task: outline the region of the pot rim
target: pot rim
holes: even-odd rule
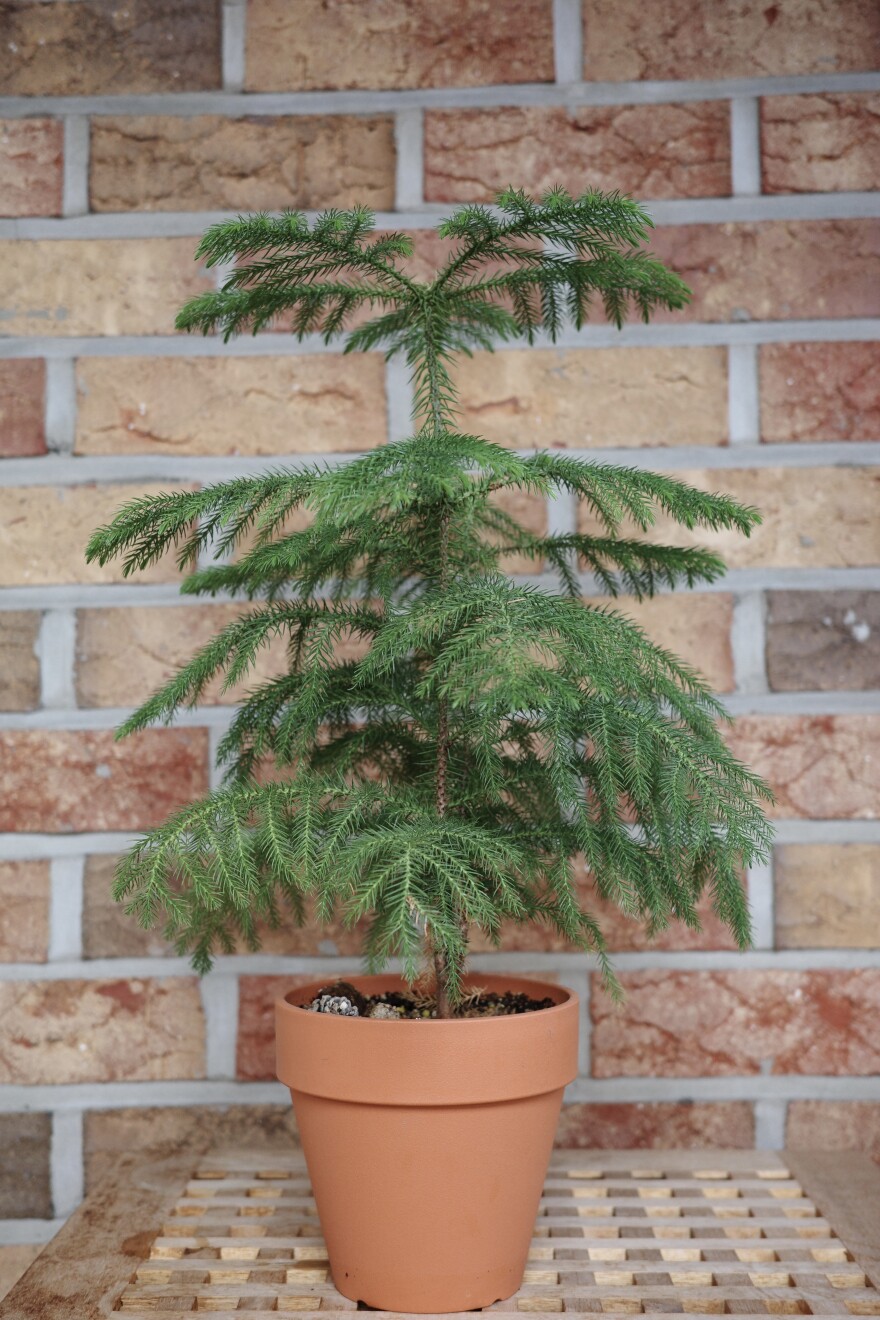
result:
[[[286,997],[276,1000],[276,1074],[292,1091],[359,1103],[404,1106],[464,1105],[516,1099],[562,1089],[578,1074],[579,996],[566,987],[511,975],[490,974],[476,977],[477,984],[552,997],[554,1008],[517,1014],[469,1019],[416,1019],[415,1025],[429,1023],[428,1029],[409,1029],[414,1020],[373,1020],[309,1012],[297,1005],[327,984],[326,979],[293,988]],[[399,975],[350,978],[362,990],[398,989],[403,981]]]
[[[407,1027],[411,1024],[438,1026],[451,1026],[472,1028],[506,1022],[517,1018],[540,1016],[542,1020],[563,1010],[577,997],[574,991],[560,984],[496,971],[482,976],[477,973],[468,973],[464,979],[464,984],[474,983],[492,988],[492,983],[503,982],[507,990],[513,985],[549,991],[550,995],[535,995],[534,997],[558,997],[558,1001],[550,1008],[534,1010],[526,1014],[510,1014],[472,1018],[431,1018],[390,1020],[352,1017],[329,1013],[315,1014],[314,1018],[342,1023],[357,1023],[388,1027]],[[281,1013],[304,1008],[303,999],[307,1002],[314,998],[318,990],[328,985],[326,977],[295,988],[275,1001],[277,1011]],[[355,974],[339,977],[362,990],[364,983],[391,982],[382,989],[394,989],[398,984],[408,989],[408,984],[401,974],[383,973],[379,974]]]

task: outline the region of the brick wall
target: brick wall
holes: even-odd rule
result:
[[[0,253],[3,289],[0,352],[0,772],[0,1242],[45,1238],[117,1151],[148,1142],[173,1143],[204,1123],[247,1139],[290,1125],[281,1088],[272,1080],[271,998],[297,978],[356,969],[357,947],[340,929],[275,936],[263,954],[228,957],[200,984],[154,933],[139,932],[107,898],[113,859],[129,838],[212,783],[211,752],[231,715],[226,699],[119,746],[112,727],[235,607],[181,604],[168,564],[133,582],[82,561],[86,533],[134,493],[253,471],[285,455],[358,452],[407,433],[406,374],[371,355],[354,361],[280,333],[230,345],[173,334],[173,311],[214,278],[191,261],[196,237],[210,219],[243,209],[371,203],[384,224],[422,232],[454,202],[486,199],[502,184],[621,187],[651,202],[657,249],[696,289],[692,310],[617,334],[597,322],[559,345],[480,356],[460,370],[466,425],[512,446],[549,445],[685,474],[761,505],[766,522],[749,543],[716,538],[732,564],[725,581],[691,597],[664,596],[638,611],[655,636],[703,666],[739,718],[735,745],[776,787],[778,843],[772,865],[748,876],[757,947],[740,956],[711,919],[702,935],[671,931],[652,947],[613,913],[607,926],[630,997],[613,1014],[580,955],[520,929],[501,955],[479,953],[474,964],[556,976],[585,997],[582,1076],[571,1088],[560,1140],[598,1145],[830,1143],[880,1148],[880,600],[878,495],[880,254],[878,16],[873,0],[654,0],[446,0],[127,0],[3,0],[0,51]],[[537,515],[570,527],[578,511],[561,503]]]

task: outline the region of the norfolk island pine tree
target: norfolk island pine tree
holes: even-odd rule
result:
[[[346,462],[288,467],[191,491],[146,496],[129,503],[89,541],[88,558],[103,564],[121,555],[126,576],[175,551],[188,596],[232,595],[252,603],[121,726],[118,737],[176,717],[220,674],[226,689],[247,679],[262,648],[280,636],[287,643],[287,672],[249,687],[217,749],[225,784],[144,835],[120,862],[113,893],[145,927],[164,922],[166,936],[204,972],[217,952],[259,946],[258,923],[302,922],[311,904],[320,921],[364,922],[366,965],[376,971],[396,956],[411,983],[433,962],[438,1017],[453,1015],[462,991],[469,928],[478,927],[498,944],[504,922],[543,922],[596,956],[613,993],[618,989],[598,922],[578,901],[572,866],[580,854],[600,896],[656,932],[676,920],[698,928],[697,906],[704,892],[743,948],[751,937],[741,869],[766,858],[771,832],[761,806],[771,793],[729,750],[716,726],[728,717],[701,677],[615,609],[583,603],[584,573],[610,596],[651,597],[658,589],[714,581],[725,569],[717,553],[650,542],[645,536],[659,512],[690,529],[733,528],[748,536],[760,515],[721,494],[705,494],[665,475],[586,461],[558,452],[519,453],[457,430],[454,357],[541,332],[553,342],[566,322],[579,328],[596,302],[619,329],[631,307],[647,322],[653,309],[685,306],[689,289],[645,250],[651,219],[626,196],[591,191],[576,199],[557,188],[538,201],[508,189],[492,208],[464,205],[438,227],[453,253],[430,282],[407,274],[408,236],[376,232],[368,209],[243,217],[209,227],[196,252],[209,265],[235,263],[220,289],[185,304],[176,327],[230,337],[274,325],[406,359],[414,386],[414,435]],[[590,509],[596,532],[537,534],[499,507],[505,491],[574,496]],[[555,588],[511,578],[501,568],[510,553],[551,571]],[[362,659],[340,656],[342,639],[359,640]],[[197,567],[207,549],[216,562]]]

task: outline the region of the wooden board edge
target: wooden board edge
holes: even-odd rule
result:
[[[786,1163],[803,1188],[863,1269],[874,1287],[880,1289],[880,1168],[866,1152],[797,1150],[784,1151]]]
[[[168,1159],[149,1162],[146,1152],[121,1158],[113,1173],[105,1178],[48,1244],[0,1303],[0,1320],[98,1320],[109,1315],[137,1266],[149,1256],[150,1247],[204,1151],[198,1143]]]

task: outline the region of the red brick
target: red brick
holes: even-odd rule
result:
[[[46,453],[44,422],[45,364],[39,359],[0,359],[0,457],[14,457],[36,455]]]
[[[877,94],[821,95],[768,97],[761,100],[761,151],[763,192],[770,193],[845,191],[869,191],[876,188],[880,170],[880,98]]]
[[[761,406],[761,439],[767,443],[849,441],[873,441],[880,437],[880,356],[876,343],[819,343],[761,345],[759,351]]]
[[[661,227],[654,232],[651,245],[655,254],[681,276],[695,293],[685,317],[701,321],[728,321],[868,317],[880,315],[880,227],[874,219],[778,221]],[[685,313],[659,312],[654,320],[681,320]]]
[[[0,831],[43,831],[63,833],[97,830],[141,830],[156,826],[172,812],[208,790],[208,732],[200,729],[148,730],[116,744],[112,731],[14,731],[0,732]]]
[[[552,0],[509,0],[502,6],[487,0],[438,0],[415,4],[410,0],[372,0],[368,6],[356,0],[298,0],[294,6],[283,0],[249,0],[245,89],[251,91],[366,88],[403,88],[553,81]]]
[[[775,715],[738,717],[729,739],[736,755],[768,781],[777,798],[769,813],[777,818],[875,819],[880,811],[880,756],[876,755],[880,739],[880,715],[801,716]]]
[[[726,1103],[576,1103],[563,1106],[554,1144],[559,1148],[596,1149],[665,1149],[752,1148],[754,1144],[754,1116],[751,1104],[743,1102]]]
[[[869,1075],[880,1071],[880,1040],[875,1029],[880,1003],[880,969],[848,971],[790,971],[760,970],[714,972],[652,971],[624,974],[620,978],[627,996],[624,1005],[614,1007],[595,976],[592,1000],[592,1072],[595,1077],[634,1076],[721,1076],[770,1074]]]
[[[585,35],[585,77],[592,80],[711,79],[807,74],[876,69],[879,54],[880,14],[871,0],[848,0],[844,8],[837,0],[775,0],[774,4],[720,3],[716,0],[666,0],[648,5],[642,0],[586,0],[584,11]]]
[[[320,979],[320,973],[304,975],[244,976],[239,979],[239,1007],[236,1074],[242,1080],[275,1080],[275,1042],[274,1003],[293,989]],[[331,981],[335,978],[329,973],[326,981]]]
[[[0,1079],[1,1083],[29,1085],[120,1081],[151,1081],[200,1078],[204,1076],[204,1024],[198,983],[195,977],[152,979],[23,981],[0,984],[0,1000],[5,1040],[0,1050]]]
[[[582,857],[575,860],[575,884],[578,904],[598,921],[609,950],[615,953],[654,950],[734,949],[736,944],[728,929],[712,910],[711,901],[707,898],[700,903],[699,912],[702,930],[695,930],[679,922],[674,922],[650,940],[642,923],[625,914],[614,904],[597,896],[592,876],[585,870]],[[503,952],[553,952],[572,951],[573,947],[553,928],[543,923],[520,924],[504,922],[501,934],[501,948]],[[490,952],[495,947],[489,938],[473,928],[470,947],[473,953]]]
[[[49,869],[47,861],[0,861],[0,963],[21,962],[45,962],[47,958],[49,930]]]
[[[55,216],[61,213],[63,132],[61,120],[35,118],[0,121],[0,213],[5,216]]]
[[[616,189],[645,198],[724,196],[730,191],[729,110],[724,101],[648,106],[569,107],[509,107],[481,110],[428,111],[425,121],[425,198],[432,202],[490,201],[513,180],[528,190],[539,194],[558,184],[577,195],[589,188]]]
[[[876,1159],[880,1159],[880,1102],[836,1101],[791,1101],[788,1106],[785,1143],[787,1148],[821,1150],[856,1150],[868,1152]]]
[[[4,0],[0,5],[0,83],[6,95],[85,95],[97,93],[183,92],[221,87],[220,48],[220,5],[214,0],[127,0],[123,6],[112,0],[80,0],[73,5],[64,0]]]

